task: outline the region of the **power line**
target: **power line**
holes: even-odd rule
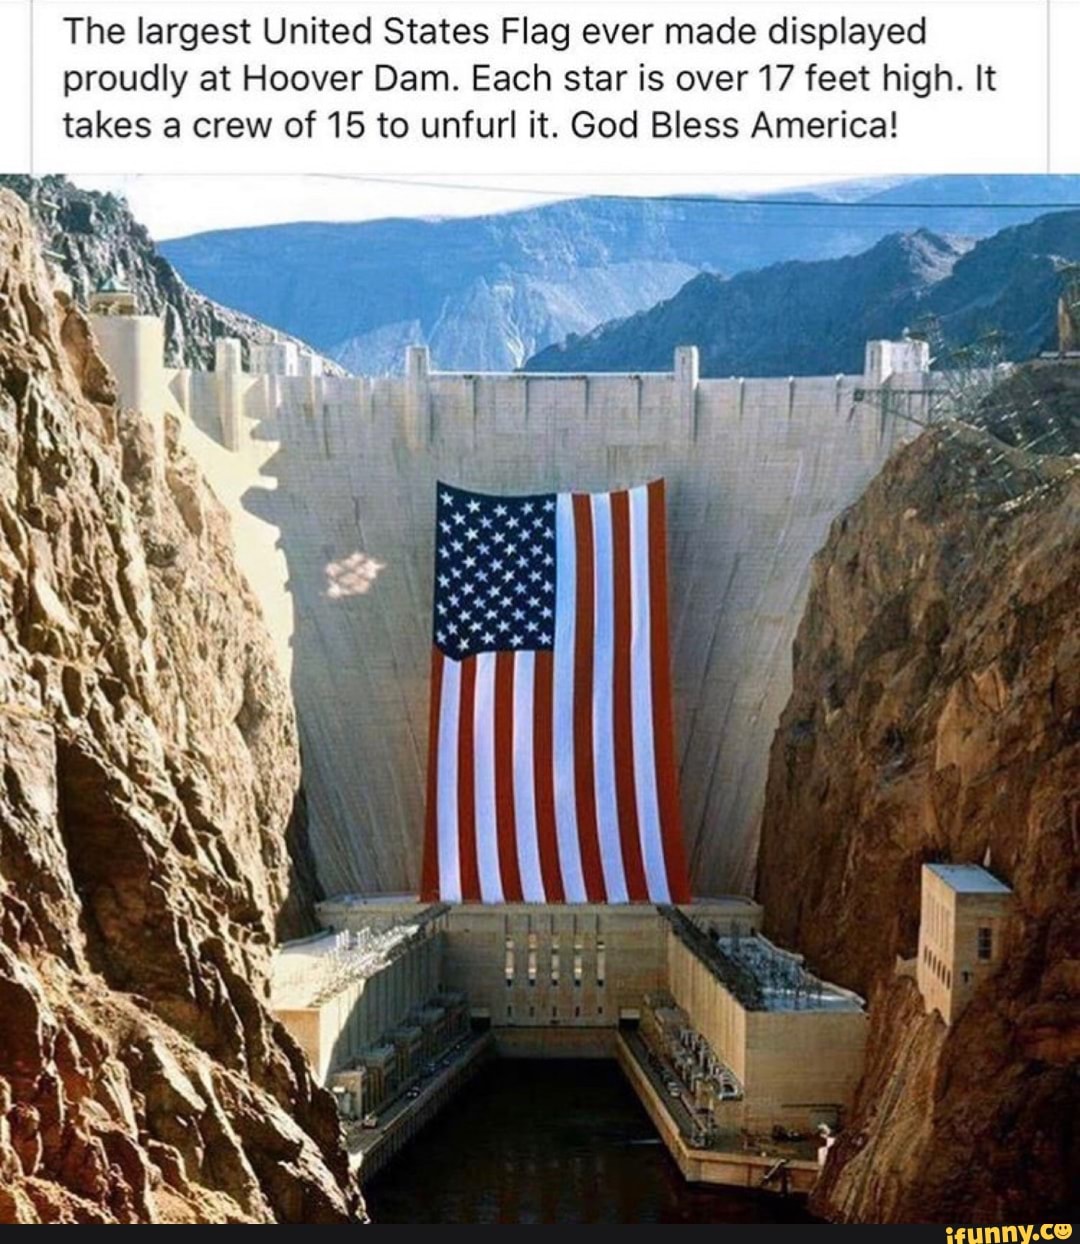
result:
[[[1035,210],[1080,210],[1080,200],[991,202],[983,201],[878,200],[790,199],[780,197],[744,197],[691,194],[651,194],[637,195],[561,190],[451,182],[432,180],[323,173],[314,176],[331,180],[476,192],[520,194],[530,194],[562,200],[636,201],[717,206],[741,206],[843,210],[973,210],[996,211]]]

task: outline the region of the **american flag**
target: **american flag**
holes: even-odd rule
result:
[[[425,901],[605,903],[689,901],[674,757],[668,641],[664,483],[657,481],[638,488],[597,494],[486,495],[438,485],[427,809],[421,896]]]

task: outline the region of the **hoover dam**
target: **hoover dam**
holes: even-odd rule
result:
[[[218,341],[215,371],[172,370],[163,366],[161,321],[131,313],[94,315],[95,328],[127,403],[154,418],[179,418],[187,446],[233,517],[241,564],[259,599],[293,689],[299,721],[310,837],[320,884],[326,893],[415,893],[419,880],[427,747],[434,510],[437,480],[480,491],[609,490],[664,476],[668,490],[673,686],[683,817],[692,885],[698,894],[751,893],[770,742],[791,687],[791,646],[809,582],[810,564],[836,516],[856,499],[896,447],[919,431],[909,414],[928,411],[933,385],[923,342],[869,342],[866,374],[780,379],[700,379],[696,348],[678,348],[670,373],[570,375],[440,373],[431,369],[425,348],[410,348],[402,376],[373,378],[320,375],[317,360],[286,341],[255,347],[245,370],[239,341]]]

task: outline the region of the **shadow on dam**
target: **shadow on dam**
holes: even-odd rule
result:
[[[672,1224],[813,1222],[801,1200],[729,1189],[687,1185],[615,1062],[494,1060],[468,1088],[363,1189],[369,1212],[375,1224],[595,1224],[667,1223]]]

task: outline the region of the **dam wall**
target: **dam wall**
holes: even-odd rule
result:
[[[898,354],[868,351],[867,376],[699,379],[696,349],[678,349],[671,372],[643,374],[449,374],[430,371],[425,349],[410,349],[404,376],[375,378],[243,372],[239,353],[220,343],[217,372],[161,372],[161,403],[180,418],[184,439],[236,523],[240,562],[259,596],[292,684],[299,717],[311,838],[320,879],[327,894],[416,891],[419,879],[425,783],[436,480],[480,491],[602,490],[633,486],[662,475],[667,481],[675,723],[688,854],[695,893],[751,891],[770,742],[790,690],[792,641],[807,593],[811,560],[834,518],[856,499],[896,447],[919,431],[902,413],[927,409],[930,375],[887,373]],[[903,396],[876,402],[871,391],[885,385]]]

